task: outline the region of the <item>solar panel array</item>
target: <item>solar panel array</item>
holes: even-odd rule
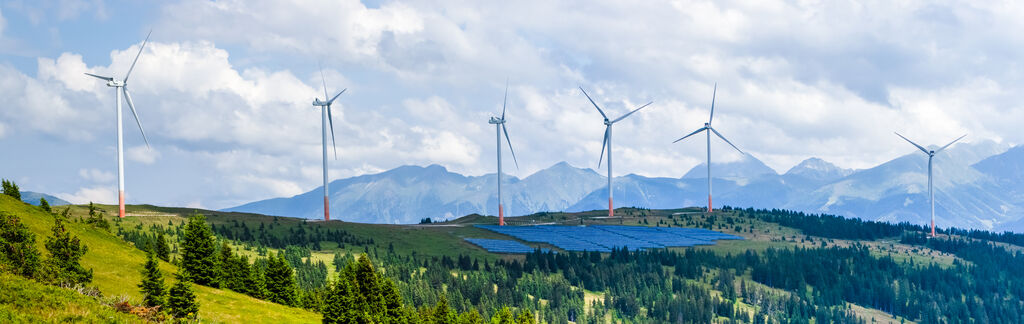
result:
[[[465,240],[490,252],[497,253],[526,253],[533,252],[535,248],[532,248],[519,242],[511,240],[485,239],[473,238],[465,238]]]
[[[624,247],[630,249],[676,247],[686,247],[700,245],[713,245],[718,240],[731,240],[742,239],[742,237],[704,229],[605,225],[583,226],[544,225],[536,226],[515,226],[477,225],[477,227],[514,237],[527,242],[546,243],[568,251],[590,251],[609,252],[613,248],[620,248]]]

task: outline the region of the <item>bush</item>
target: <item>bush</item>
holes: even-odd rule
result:
[[[12,273],[29,278],[34,278],[37,274],[40,264],[40,253],[35,246],[35,236],[20,220],[17,216],[4,212],[0,212],[0,270]]]
[[[85,284],[91,282],[93,271],[90,269],[85,269],[80,263],[80,259],[88,250],[87,246],[81,243],[78,237],[72,236],[67,230],[64,225],[64,218],[58,215],[55,219],[55,224],[52,228],[52,235],[46,239],[45,246],[50,254],[50,258],[46,260],[45,267],[45,273],[49,281],[61,284]]]

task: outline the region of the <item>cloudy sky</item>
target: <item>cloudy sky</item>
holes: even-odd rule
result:
[[[337,100],[334,113],[338,158],[330,167],[333,179],[381,171],[402,165],[440,164],[466,175],[494,173],[494,131],[487,118],[500,112],[506,79],[509,83],[509,129],[521,168],[511,174],[522,177],[563,160],[577,166],[596,168],[603,129],[602,119],[577,88],[582,85],[614,117],[653,99],[654,105],[615,125],[615,174],[678,177],[702,161],[705,148],[701,139],[675,144],[671,141],[698,128],[707,118],[714,83],[718,83],[715,125],[731,141],[781,173],[808,157],[819,157],[846,168],[866,168],[914,150],[891,134],[895,130],[921,142],[940,144],[968,132],[967,142],[989,140],[1011,145],[1024,142],[1020,58],[1024,57],[1024,10],[1020,2],[872,1],[642,1],[515,1],[511,2],[395,1],[305,1],[294,3],[251,1],[4,1],[0,7],[0,176],[17,181],[24,190],[43,191],[74,202],[116,203],[115,115],[113,89],[82,73],[123,76],[150,28],[154,32],[130,80],[133,98],[152,147],[147,148],[127,108],[124,115],[127,201],[132,203],[223,208],[259,199],[298,194],[320,186],[320,113],[309,103],[323,92],[317,63],[323,64],[329,91],[349,90]],[[712,154],[722,162],[740,157],[715,140]]]

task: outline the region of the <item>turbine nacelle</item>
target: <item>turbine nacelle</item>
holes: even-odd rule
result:
[[[504,118],[494,117],[490,117],[489,121],[487,122],[490,124],[504,124],[505,122]]]

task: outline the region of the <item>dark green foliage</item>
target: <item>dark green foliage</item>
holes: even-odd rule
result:
[[[214,240],[213,232],[207,224],[206,219],[203,215],[196,215],[190,218],[184,230],[181,241],[181,266],[189,280],[197,284],[215,287],[219,287],[216,247]]]
[[[273,302],[294,307],[298,303],[297,286],[293,271],[284,257],[283,253],[278,253],[277,257],[271,257],[267,259],[267,263],[265,275],[266,299]]]
[[[33,278],[37,275],[40,265],[41,256],[35,245],[35,234],[30,231],[20,220],[17,216],[4,212],[0,212],[0,270],[29,278]]]
[[[144,296],[144,304],[150,307],[165,305],[166,295],[166,290],[164,284],[163,276],[159,268],[159,263],[155,257],[155,253],[151,252],[147,254],[147,261],[142,272],[143,276],[143,280],[139,285],[140,291]]]
[[[80,263],[80,259],[88,250],[87,246],[81,243],[77,236],[72,236],[66,228],[64,224],[65,219],[61,216],[56,216],[51,236],[47,237],[45,244],[46,249],[49,251],[50,256],[45,262],[45,274],[48,280],[60,284],[85,284],[91,282],[93,273],[91,269],[85,269]]]
[[[310,290],[325,287],[327,278],[327,265],[321,261],[314,263],[311,260],[311,251],[305,248],[296,246],[290,246],[285,249],[285,258],[292,267],[294,268],[298,285],[303,290]]]
[[[110,230],[110,226],[109,222],[105,220],[103,216],[103,212],[98,209],[91,201],[88,206],[88,216],[85,220],[86,223],[94,226],[108,231]]]
[[[323,313],[323,323],[385,323],[407,318],[409,311],[405,310],[400,295],[390,279],[382,276],[375,270],[368,257],[364,255],[359,257],[357,262],[348,264],[338,275],[337,279],[329,287]],[[443,307],[447,309],[446,301]]]
[[[218,261],[220,278],[220,286],[241,293],[249,294],[249,289],[251,277],[251,267],[249,263],[248,258],[244,256],[240,256],[233,252],[228,244],[225,241],[222,246]]]
[[[154,252],[158,258],[164,261],[169,261],[170,252],[170,248],[167,241],[165,237],[162,233],[157,234],[155,247]]]
[[[188,276],[179,271],[176,276],[177,281],[170,290],[167,302],[167,307],[171,315],[177,318],[195,318],[198,314],[199,308],[199,304],[196,298],[193,288]]]
[[[40,197],[40,201],[39,206],[40,208],[48,213],[52,213],[52,209],[45,197]]]
[[[10,196],[19,201],[21,201],[21,194],[18,185],[11,181],[4,179],[2,181],[2,188],[3,194]]]

